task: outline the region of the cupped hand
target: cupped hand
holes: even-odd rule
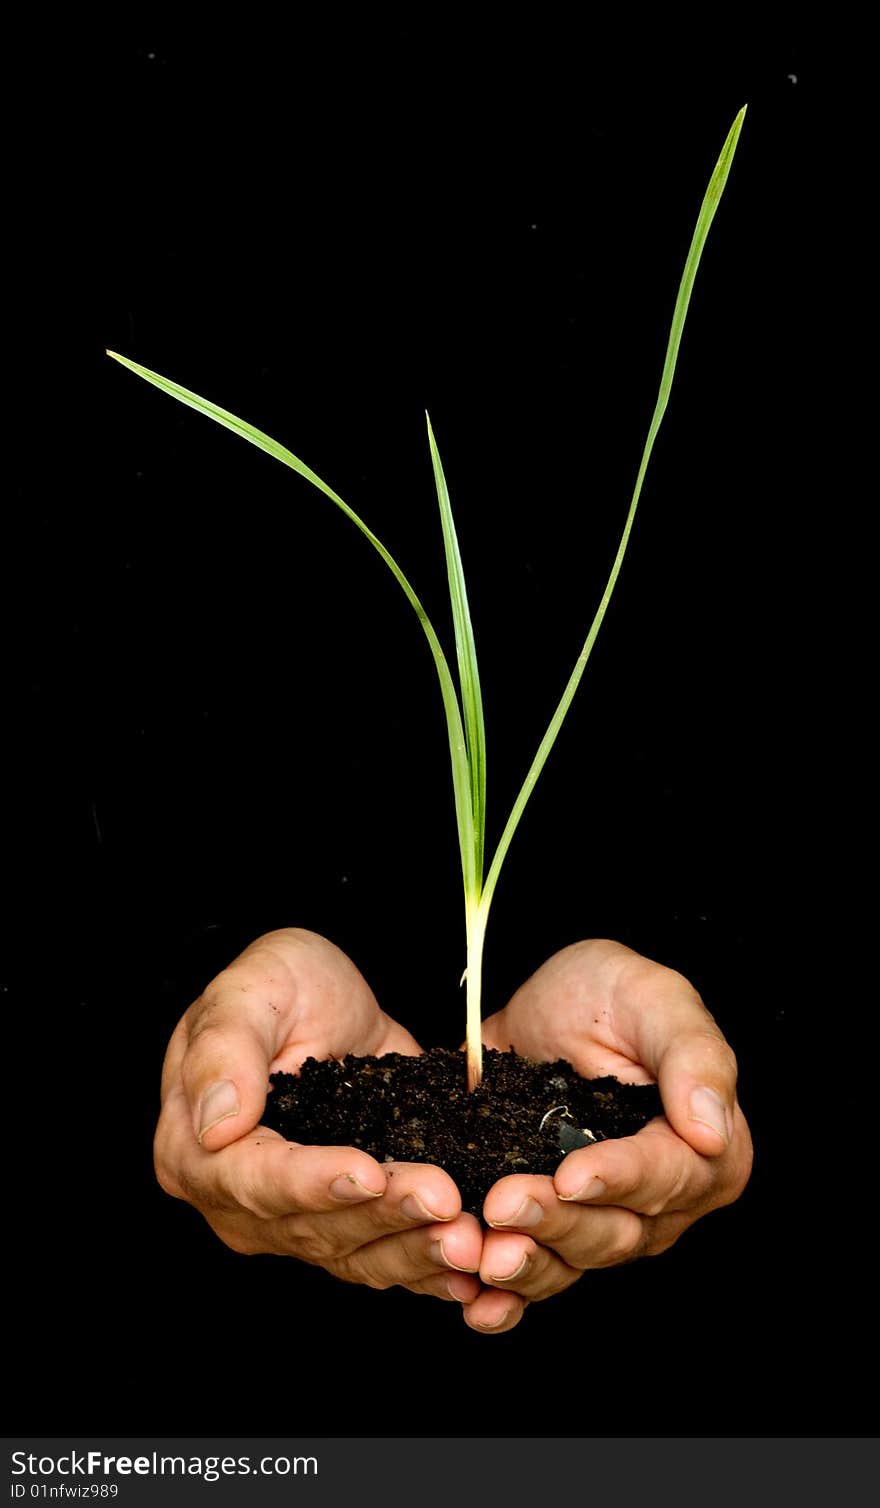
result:
[[[281,1253],[321,1266],[341,1279],[380,1288],[399,1286],[468,1304],[479,1292],[481,1229],[475,1217],[461,1212],[460,1196],[452,1179],[437,1166],[412,1164],[381,1164],[358,1148],[295,1145],[261,1125],[270,1072],[296,1072],[305,1059],[422,1051],[412,1035],[381,1011],[370,988],[350,960],[328,940],[302,929],[285,929],[262,936],[216,977],[184,1015],[171,1038],[163,1068],[161,1112],[154,1145],[156,1174],[163,1189],[197,1207],[219,1237],[237,1253]]]
[[[631,1083],[657,1081],[665,1112],[632,1137],[601,1142],[569,1153],[553,1177],[519,1175],[503,1178],[489,1192],[484,1203],[485,1235],[480,1270],[484,1289],[464,1313],[468,1323],[480,1329],[508,1330],[520,1321],[526,1302],[545,1298],[572,1285],[586,1269],[604,1267],[664,1251],[703,1214],[734,1201],[746,1185],[753,1161],[750,1133],[736,1099],[736,1062],[729,1045],[693,987],[682,976],[611,941],[587,941],[570,946],[553,956],[521,987],[506,1008],[484,1022],[484,1044],[544,1061],[565,1058],[585,1077],[612,1075]]]

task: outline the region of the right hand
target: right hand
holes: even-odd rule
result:
[[[463,1212],[456,1184],[434,1165],[383,1163],[354,1147],[296,1145],[261,1125],[270,1072],[296,1072],[305,1059],[422,1052],[414,1038],[380,1009],[374,995],[351,961],[326,938],[292,927],[261,936],[213,980],[181,1019],[169,1043],[162,1074],[162,1108],[154,1144],[156,1174],[163,1190],[196,1206],[226,1245],[243,1254],[277,1253],[324,1267],[338,1278],[380,1289],[401,1285],[413,1291],[470,1304],[480,1291],[481,1228],[475,1217]]]

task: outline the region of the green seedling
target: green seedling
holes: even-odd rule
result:
[[[428,437],[440,509],[455,640],[459,687],[458,692],[436,631],[410,583],[389,551],[350,506],[290,450],[238,417],[177,384],[116,353],[106,353],[155,386],[237,434],[297,472],[339,507],[366,537],[390,569],[413,608],[426,635],[437,670],[446,717],[465,901],[466,951],[467,1082],[470,1090],[480,1082],[482,1071],[481,1014],[482,959],[487,922],[498,879],[514,833],[562,725],[594,645],[620,573],[653,447],[667,407],[694,281],[708,232],[725,187],[745,116],[745,106],[733,122],[702,202],[678,291],[658,393],[621,538],[599,606],[567,684],[513,806],[488,870],[485,865],[486,742],[479,674],[464,574],[445,477],[429,417]]]

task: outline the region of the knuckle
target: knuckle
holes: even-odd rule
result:
[[[734,1051],[717,1026],[712,1023],[694,1031],[692,1035],[692,1045],[694,1049],[699,1049],[707,1065],[732,1082],[736,1081],[738,1070],[737,1060]]]
[[[338,1244],[329,1231],[318,1226],[302,1223],[301,1217],[294,1216],[287,1221],[285,1234],[288,1250],[299,1259],[311,1265],[335,1269],[344,1264],[347,1259],[340,1254]]]
[[[709,1190],[706,1209],[719,1209],[734,1203],[742,1194],[751,1175],[753,1160],[753,1150],[750,1139],[742,1157],[731,1169],[726,1176],[714,1182]]]
[[[543,1286],[541,1297],[551,1297],[563,1292],[575,1284],[584,1274],[579,1270],[566,1267],[552,1277],[548,1277]],[[536,1294],[529,1294],[530,1298],[540,1296]]]
[[[187,1055],[188,1061],[187,1066],[191,1067],[193,1062],[210,1055],[214,1052],[220,1050],[224,1044],[225,1034],[220,1022],[213,1019],[208,1015],[203,1015],[192,1024],[189,1034]]]
[[[260,1254],[266,1251],[266,1246],[252,1237],[243,1232],[231,1231],[229,1229],[212,1226],[216,1233],[227,1247],[237,1254],[243,1256],[252,1256]]]
[[[169,1139],[164,1130],[165,1122],[163,1115],[157,1128],[153,1143],[153,1164],[155,1177],[163,1191],[171,1197],[181,1199],[185,1197],[180,1183],[177,1171],[169,1155]]]
[[[642,1201],[642,1212],[647,1216],[652,1218],[661,1214],[671,1201],[669,1195],[664,1195],[656,1194]]]
[[[163,1159],[158,1156],[154,1160],[154,1169],[157,1180],[164,1193],[174,1198],[181,1199],[188,1198],[178,1175]]]
[[[387,1272],[364,1261],[363,1257],[356,1252],[336,1260],[334,1267],[335,1274],[344,1281],[361,1285],[377,1291],[386,1291],[395,1285],[395,1280]]]
[[[246,971],[241,967],[241,956],[234,960],[219,971],[210,981],[190,1008],[190,1013],[194,1019],[208,1015],[222,1005],[224,1000],[236,985],[241,986],[243,973],[246,981]]]
[[[268,1206],[267,1197],[258,1176],[252,1175],[249,1169],[238,1169],[229,1186],[232,1206],[260,1220],[269,1220],[278,1213]]]
[[[217,992],[217,986],[223,979],[222,973],[210,983],[197,999],[189,1006],[183,1018],[186,1028],[187,1040],[190,1044],[205,1027],[214,1011],[219,1007],[219,996]]]
[[[396,1285],[395,1281],[387,1275],[376,1273],[365,1272],[361,1280],[367,1287],[379,1291],[386,1291]]]
[[[297,1256],[311,1265],[327,1266],[338,1261],[338,1256],[334,1248],[334,1243],[318,1235],[299,1236],[294,1243]]]
[[[722,1037],[718,1044],[718,1051],[719,1059],[722,1069],[729,1078],[736,1082],[738,1075],[738,1064],[735,1052],[728,1042]]]
[[[187,1168],[180,1166],[171,1176],[177,1188],[176,1197],[188,1202],[202,1213],[209,1211],[228,1214],[236,1209],[235,1202],[224,1196],[217,1190],[208,1188],[189,1173]]]
[[[246,1175],[240,1174],[235,1180],[231,1188],[231,1193],[236,1207],[250,1215],[259,1219],[264,1219],[269,1217],[271,1213],[267,1208],[263,1195],[256,1181]]]
[[[651,1256],[660,1255],[674,1245],[679,1238],[692,1222],[690,1218],[679,1213],[659,1217],[646,1226],[643,1251],[640,1255]]]
[[[153,1169],[157,1180],[164,1193],[174,1198],[183,1199],[187,1197],[182,1186],[179,1169],[174,1155],[175,1141],[171,1119],[166,1105],[161,1112],[152,1142]]]
[[[678,1168],[672,1181],[662,1192],[658,1190],[645,1199],[640,1207],[643,1214],[653,1219],[668,1211],[677,1209],[693,1200],[694,1169],[691,1160],[687,1166],[682,1166]]]
[[[639,1216],[627,1211],[620,1211],[624,1218],[616,1222],[606,1250],[605,1260],[601,1265],[608,1266],[624,1264],[635,1260],[643,1254],[645,1247],[645,1224]]]

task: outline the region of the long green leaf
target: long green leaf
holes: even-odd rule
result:
[[[485,730],[475,647],[461,560],[445,479],[429,419],[428,432],[443,529],[461,692],[461,708],[439,640],[415,592],[387,549],[343,500],[290,451],[244,421],[182,387],[113,352],[107,353],[155,386],[236,433],[296,471],[335,503],[370,541],[394,575],[421,622],[437,668],[447,722],[466,903],[468,934],[468,1084],[472,1089],[479,1081],[481,1069],[480,1003],[482,952],[487,916],[503,861],[529,798],[559,732],[590,655],[619,576],[651,454],[667,405],[694,281],[708,232],[725,186],[746,112],[744,106],[734,121],[704,197],[679,288],[658,393],[618,550],[600,603],[584,645],[510,815],[482,891],[485,821]]]
[[[564,720],[592,650],[616,584],[629,540],[649,461],[668,402],[693,285],[707,235],[725,187],[746,112],[744,105],[733,122],[706,191],[691,242],[674,309],[657,400],[649,428],[629,510],[618,549],[602,598],[583,648],[520,791],[494,856],[483,892],[483,909],[488,911],[501,868],[513,835]]]
[[[474,820],[475,862],[477,897],[482,886],[484,853],[486,794],[486,751],[484,718],[475,643],[463,568],[447,485],[429,416],[426,415],[429,442],[440,509],[461,691],[461,699],[470,771]]]
[[[189,390],[114,352],[108,351],[108,355],[162,391],[237,434],[299,474],[330,499],[351,520],[370,542],[391,571],[413,608],[426,635],[438,673],[447,725],[465,894],[473,893],[476,884],[474,862],[475,849],[471,781],[466,739],[455,689],[447,661],[430,619],[402,570],[383,544],[347,503],[293,453],[252,425]]]

